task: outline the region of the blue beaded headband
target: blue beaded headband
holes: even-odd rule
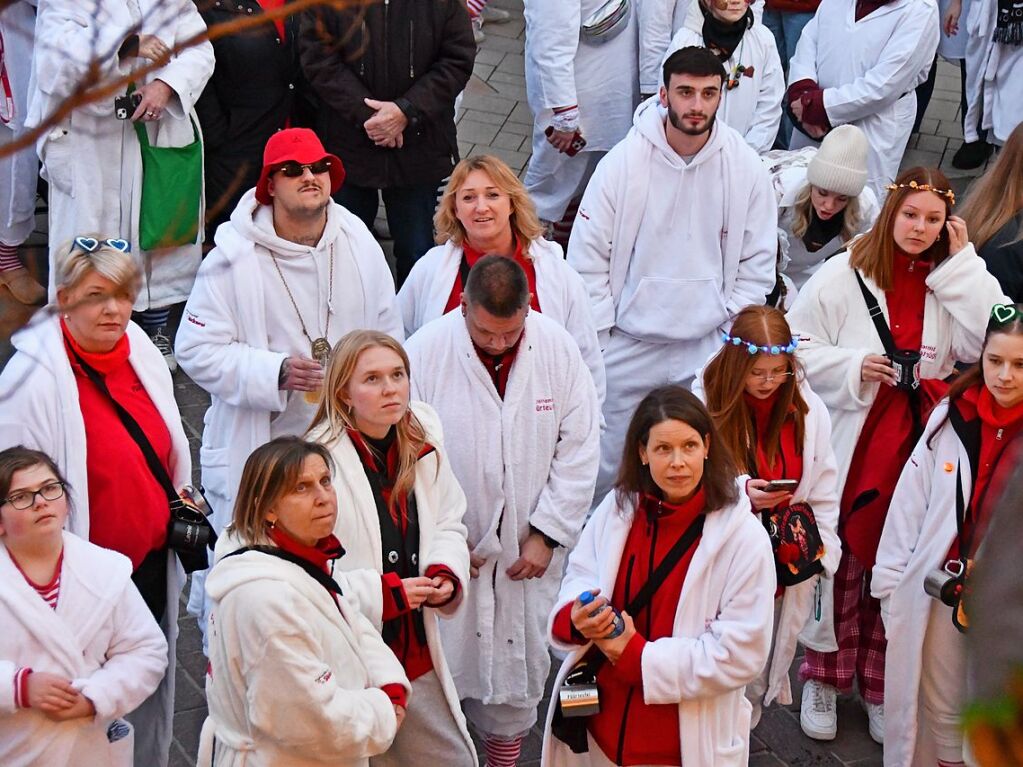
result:
[[[760,353],[775,355],[784,353],[789,354],[793,353],[796,349],[798,345],[798,338],[794,337],[791,339],[790,343],[784,346],[779,345],[761,346],[745,340],[736,336],[734,337],[726,333],[722,333],[722,339],[724,344],[730,344],[736,346],[744,346],[751,356]]]

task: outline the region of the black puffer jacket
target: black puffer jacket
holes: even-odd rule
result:
[[[206,197],[208,209],[208,230],[211,234],[217,225],[227,220],[243,193],[255,185],[260,173],[264,146],[273,133],[288,126],[307,126],[311,119],[311,108],[305,100],[308,89],[304,84],[297,52],[298,18],[287,16],[283,40],[272,20],[246,32],[217,38],[212,42],[216,60],[214,72],[196,105],[205,140]],[[255,0],[195,0],[207,27],[262,15],[261,5]]]
[[[359,186],[381,188],[437,183],[449,173],[458,157],[454,119],[454,100],[471,76],[476,51],[468,15],[461,0],[379,0],[372,5],[338,10],[320,7],[303,13],[300,21],[299,50],[303,70],[319,101],[314,128],[328,149],[342,158],[349,182]],[[401,149],[379,148],[369,139],[362,125],[375,113],[364,102],[364,98],[397,102],[409,119]]]
[[[1023,229],[1023,210],[1003,225],[1001,229],[992,236],[989,241],[978,249],[978,253],[985,261],[989,272],[996,277],[1004,293],[1015,302],[1023,302],[1023,242],[1017,237]]]

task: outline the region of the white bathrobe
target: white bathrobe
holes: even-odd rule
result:
[[[204,205],[200,205],[196,243],[148,252],[139,247],[139,216],[142,188],[142,162],[137,135],[130,121],[115,119],[113,99],[119,92],[75,109],[41,136],[36,145],[49,185],[50,298],[55,296],[56,265],[62,263],[73,238],[81,234],[129,239],[144,282],[134,305],[137,310],[167,306],[186,300],[200,263]],[[41,126],[87,79],[96,65],[101,83],[116,79],[144,63],[135,57],[120,62],[116,52],[129,33],[154,34],[171,48],[205,32],[205,25],[194,4],[188,0],[43,0],[39,5],[33,73],[36,88],[31,94],[27,126]],[[174,91],[161,118],[148,128],[151,145],[165,147],[186,146],[195,140],[190,117],[196,120],[193,107],[214,69],[213,45],[205,41],[179,51],[166,65],[146,75],[145,82],[161,79]]]
[[[867,355],[885,353],[848,260],[848,252],[842,252],[827,261],[804,286],[786,317],[793,331],[800,337],[797,355],[805,367],[809,383],[829,408],[832,424],[832,443],[837,461],[837,486],[841,494],[858,438],[881,383],[861,381],[862,362]],[[927,277],[921,351],[920,374],[921,379],[944,379],[953,372],[955,361],[972,362],[978,359],[992,305],[1009,302],[970,243],[933,270]],[[807,646],[822,651],[837,651],[829,611],[825,608],[820,622],[811,621],[801,638]],[[878,302],[888,322],[885,294],[866,276],[863,280]],[[826,587],[830,584],[826,578],[820,582]]]
[[[1002,145],[1015,127],[1023,121],[1023,101],[1020,97],[1021,82],[1023,82],[1023,45],[1011,45],[993,41],[998,10],[996,0],[979,0],[969,4],[961,19],[960,34],[966,33],[967,82],[966,87],[968,105],[964,141],[978,141],[977,128],[988,129],[993,135],[994,143]]]
[[[831,441],[831,419],[824,403],[813,391],[805,379],[800,381],[799,390],[809,408],[804,424],[803,473],[790,503],[807,503],[813,510],[825,551],[822,561],[825,574],[785,588],[769,664],[764,670],[765,682],[764,707],[776,700],[784,706],[792,703],[789,671],[796,652],[797,638],[807,622],[818,578],[831,578],[837,569],[841,558],[841,543],[838,532],[839,495],[836,483],[836,463]],[[693,393],[705,401],[702,370],[696,376]]]
[[[57,609],[51,608],[19,572],[4,544],[0,541],[0,612],[3,616],[3,629],[0,633],[0,762],[6,767],[93,767],[97,765],[131,766],[131,737],[110,745],[105,732],[112,721],[134,710],[156,690],[168,666],[168,645],[146,604],[131,581],[131,562],[125,557],[65,532]],[[14,698],[14,676],[21,667],[64,676],[95,705],[96,716],[55,723],[36,709],[16,709]]]
[[[544,625],[558,588],[566,550],[574,546],[587,514],[597,467],[599,414],[592,379],[573,340],[563,328],[539,313],[530,313],[508,379],[504,400],[500,399],[488,374],[473,347],[464,319],[454,311],[422,327],[406,344],[412,366],[413,398],[425,401],[437,411],[447,437],[447,455],[470,504],[464,518],[471,552],[487,560],[469,587],[465,606],[441,626],[441,634],[459,696],[488,703],[535,706],[542,697],[549,668]],[[504,572],[519,558],[519,544],[529,535],[529,524],[561,543],[541,578],[513,581]]]
[[[13,104],[13,113],[7,123],[0,122],[0,148],[23,136],[26,116],[34,39],[36,0],[16,0],[0,10],[0,35],[4,50],[3,62],[8,75]],[[0,158],[0,245],[19,245],[26,240],[35,226],[35,203],[39,163],[34,148],[30,145],[16,153]]]
[[[561,246],[552,241],[537,239],[529,244],[528,252],[535,269],[537,298],[543,314],[562,325],[574,338],[594,380],[599,403],[603,402],[605,387],[604,367],[585,284],[577,272],[566,263]],[[442,315],[458,273],[462,251],[460,247],[450,242],[433,248],[417,261],[398,294],[398,301],[403,317],[406,336],[410,336],[426,323]]]
[[[972,477],[968,453],[951,424],[946,421],[928,447],[927,442],[948,412],[948,399],[935,406],[925,430],[899,480],[878,547],[876,563],[872,571],[871,594],[880,600],[888,642],[886,659],[884,764],[888,767],[932,767],[936,757],[927,754],[934,747],[919,729],[918,704],[924,641],[930,613],[935,600],[924,591],[924,580],[930,572],[944,566],[948,551],[956,537],[956,468],[960,470],[963,498],[968,504],[972,493]],[[953,609],[946,608],[950,622]]]
[[[419,526],[418,568],[421,575],[434,565],[444,565],[458,578],[460,589],[457,599],[438,609],[427,608],[422,611],[428,646],[435,673],[440,681],[449,707],[471,754],[475,752],[459,703],[459,699],[441,644],[438,617],[448,618],[459,610],[470,587],[468,548],[466,544],[466,529],[462,521],[466,506],[465,496],[454,475],[451,462],[443,448],[443,434],[437,414],[425,403],[413,402],[411,408],[425,429],[428,443],[436,449],[417,462],[414,492]],[[383,604],[381,582],[383,554],[377,506],[359,454],[346,432],[334,440],[322,425],[309,434],[311,440],[324,443],[330,450],[335,466],[334,486],[338,495],[339,512],[334,532],[345,547],[346,554],[337,561],[338,577],[345,585],[345,593],[379,631],[382,625]]]
[[[880,200],[886,196],[885,186],[896,177],[910,135],[916,112],[915,88],[927,78],[938,45],[939,31],[938,9],[935,0],[893,0],[859,20],[855,20],[855,3],[844,0],[822,0],[815,15],[804,28],[789,66],[789,85],[804,79],[814,80],[823,91],[824,107],[831,125],[852,124],[864,130],[870,149],[868,156],[868,183]],[[818,144],[798,130],[793,130],[790,149]]]
[[[392,702],[381,687],[392,683],[411,689],[400,663],[365,616],[343,596],[338,600],[299,566],[265,553],[249,552],[224,558],[245,544],[231,533],[218,540],[215,564],[205,582],[214,605],[210,621],[210,671],[205,682],[209,713],[200,738],[199,765],[222,767],[368,767],[369,757],[386,751],[398,730]]]
[[[776,586],[775,567],[769,539],[761,523],[753,515],[743,489],[746,476],[737,480],[739,500],[733,505],[706,514],[705,525],[682,588],[671,636],[646,643],[642,656],[643,697],[646,704],[678,704],[682,764],[711,767],[737,767],[748,764],[751,707],[743,694],[744,686],[757,676],[769,658],[773,613],[773,597]],[[583,767],[590,763],[587,755],[576,755],[551,733],[551,721],[565,675],[591,647],[560,643],[551,632],[555,615],[583,591],[599,587],[604,594],[612,594],[634,512],[632,506],[620,509],[613,492],[605,498],[586,525],[578,545],[571,554],[563,583],[548,621],[548,637],[555,649],[568,653],[557,676],[546,721],[541,764],[545,767]]]
[[[741,75],[736,78],[739,84],[733,89],[723,88],[717,117],[741,134],[747,143],[759,154],[769,151],[777,136],[782,113],[782,101],[785,90],[785,78],[773,33],[761,23],[756,22],[743,35],[741,42],[723,66],[730,77],[741,66],[753,69],[752,77]],[[683,47],[692,46],[705,47],[701,19],[695,28],[683,27],[673,37],[664,54],[664,59]]]

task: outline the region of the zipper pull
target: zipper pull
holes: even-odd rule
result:
[[[1003,436],[1003,428],[999,428],[997,431],[996,436],[996,440],[1001,440]]]
[[[908,270],[910,273],[914,272],[915,266],[915,265],[914,261],[910,260]]]

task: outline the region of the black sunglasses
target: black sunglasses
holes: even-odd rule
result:
[[[328,173],[331,167],[331,161],[328,159],[323,159],[316,162],[307,164],[302,164],[296,161],[287,161],[277,166],[275,172],[280,172],[285,176],[291,178],[296,178],[302,176],[307,168],[315,175]]]

